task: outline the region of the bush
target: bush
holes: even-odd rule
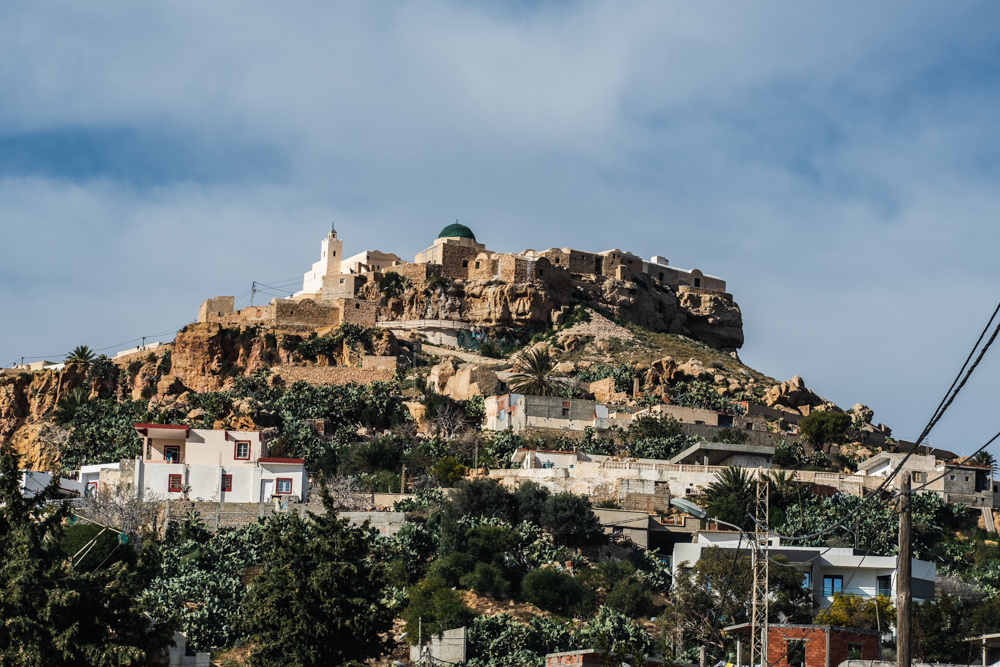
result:
[[[567,492],[551,495],[542,507],[540,524],[551,533],[556,544],[567,545],[580,545],[595,544],[603,539],[604,533],[600,523],[593,511],[587,498]]]
[[[445,487],[451,487],[464,476],[466,470],[453,456],[447,456],[438,460],[428,471],[432,475]]]
[[[851,423],[851,418],[846,413],[826,411],[813,412],[799,422],[799,434],[816,447],[828,452],[830,445],[842,442]]]
[[[410,641],[416,643],[421,624],[423,633],[427,636],[458,627],[467,626],[477,614],[464,604],[459,593],[453,590],[438,578],[429,578],[410,588],[409,593],[410,602],[400,616],[407,622],[405,628]]]
[[[480,355],[489,358],[500,359],[506,356],[496,342],[491,340],[487,340],[480,345],[479,350]]]
[[[521,584],[521,595],[527,601],[544,610],[560,614],[565,614],[583,599],[583,588],[574,578],[555,568],[538,568],[526,574]]]
[[[721,431],[713,438],[713,442],[732,444],[744,444],[748,442],[750,438],[749,433],[745,430],[733,428],[726,428]]]
[[[497,566],[490,563],[478,562],[473,571],[461,577],[460,582],[461,586],[479,593],[493,597],[506,597],[510,589],[510,583],[506,580],[502,571]]]

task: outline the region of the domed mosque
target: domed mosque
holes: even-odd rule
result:
[[[446,226],[437,237],[439,239],[470,239],[474,242],[476,241],[476,237],[470,228],[457,222]]]
[[[432,246],[416,254],[414,263],[423,264],[438,264],[444,266],[457,262],[467,262],[482,252],[487,252],[485,245],[478,243],[472,230],[457,221],[448,225],[442,229]]]

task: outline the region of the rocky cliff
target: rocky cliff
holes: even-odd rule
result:
[[[413,286],[399,297],[385,299],[375,292],[366,295],[373,300],[381,299],[380,318],[394,320],[427,319],[463,320],[481,326],[540,331],[552,324],[560,311],[582,303],[595,306],[651,331],[684,334],[724,351],[733,351],[743,346],[742,316],[738,305],[726,295],[704,291],[676,293],[640,282],[629,282],[603,277],[578,279],[555,286],[538,281],[513,283],[480,280],[460,281],[433,280],[425,286]]]

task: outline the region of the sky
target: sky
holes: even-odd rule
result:
[[[0,365],[41,357],[56,361],[77,344],[114,352],[148,340],[169,340],[209,296],[245,294],[253,281],[286,283],[308,270],[332,221],[350,253],[377,248],[411,260],[447,224],[458,219],[494,252],[568,246],[591,251],[619,248],[723,277],[744,315],[743,362],[782,381],[798,373],[810,388],[844,408],[863,402],[901,438],[919,434],[997,304],[1000,152],[1000,4],[991,1],[878,3],[564,2],[210,2],[138,3],[93,1],[85,3],[0,3]],[[999,350],[992,350],[929,439],[933,446],[969,453],[993,435]]]

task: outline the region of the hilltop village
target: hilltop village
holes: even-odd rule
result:
[[[770,561],[765,649],[768,665],[816,667],[892,659],[898,647],[895,609],[901,578],[897,534],[901,484],[912,482],[914,534],[908,588],[914,602],[915,656],[924,662],[964,663],[971,650],[984,665],[999,661],[1000,491],[991,457],[901,441],[862,403],[841,407],[813,392],[799,376],[782,382],[740,362],[743,316],[722,278],[617,249],[594,252],[565,248],[502,254],[488,250],[469,228],[455,222],[410,261],[373,249],[344,257],[344,240],[331,228],[298,291],[239,309],[234,296],[209,297],[171,343],[143,345],[106,358],[79,346],[64,360],[3,369],[0,385],[0,507],[23,508],[24,527],[60,506],[61,520],[23,538],[44,554],[62,544],[60,574],[104,591],[122,587],[146,643],[143,655],[174,665],[278,664],[280,657],[320,650],[334,664],[597,665],[642,659],[648,664],[760,664],[759,617],[753,617],[750,533],[764,534]],[[330,564],[349,565],[350,575],[330,572]],[[140,643],[122,631],[112,641]]]

